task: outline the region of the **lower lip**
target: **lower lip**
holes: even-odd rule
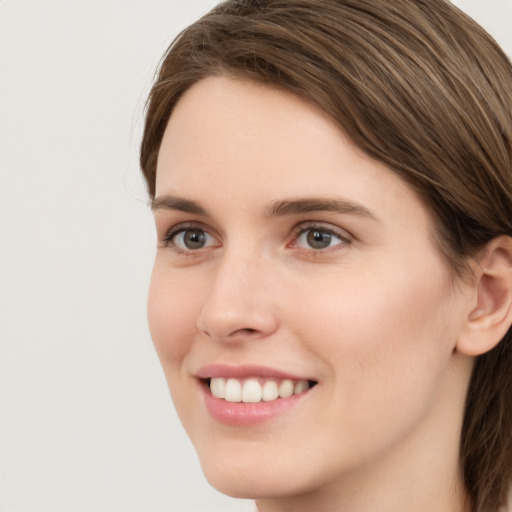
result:
[[[234,426],[250,426],[265,422],[280,416],[295,406],[308,392],[308,391],[286,398],[279,398],[275,400],[267,402],[262,401],[255,403],[231,402],[213,396],[210,391],[207,385],[202,385],[206,407],[210,415],[216,420],[224,424]]]

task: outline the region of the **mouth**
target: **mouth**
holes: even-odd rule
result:
[[[230,377],[213,377],[202,379],[213,397],[233,403],[248,403],[271,402],[282,399],[286,399],[306,392],[317,384],[316,381],[301,379],[303,380],[282,379],[259,377],[251,377],[243,379]]]
[[[195,376],[202,390],[205,405],[208,412],[215,420],[226,425],[239,427],[256,425],[276,419],[307,400],[307,396],[319,382],[308,377],[294,375],[276,369],[253,365],[246,365],[236,366],[221,364],[213,364],[200,369]]]

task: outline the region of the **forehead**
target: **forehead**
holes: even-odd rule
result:
[[[173,168],[181,164],[181,158],[191,161],[211,159],[209,169],[240,163],[240,172],[253,169],[251,163],[271,165],[277,159],[285,164],[285,151],[289,159],[300,153],[303,159],[313,146],[304,142],[316,139],[317,149],[322,150],[318,145],[321,140],[325,148],[343,136],[331,118],[314,106],[293,95],[248,80],[235,80],[222,77],[210,77],[195,84],[187,90],[174,109],[166,130],[160,150],[157,169],[164,171],[169,159]],[[310,157],[316,158],[319,152],[315,151]],[[331,126],[331,130],[325,130],[326,126]]]
[[[281,197],[324,196],[334,195],[364,203],[371,209],[391,209],[418,208],[426,215],[425,209],[410,187],[384,165],[367,156],[350,141],[333,119],[315,106],[295,96],[249,81],[212,77],[197,83],[188,90],[177,104],[166,129],[160,149],[157,168],[156,196],[163,194],[179,195],[191,199],[231,201],[223,207],[237,207],[235,199],[242,199],[248,204],[267,204]]]

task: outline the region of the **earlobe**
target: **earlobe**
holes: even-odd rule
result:
[[[512,323],[512,238],[507,236],[501,236],[492,240],[481,253],[475,268],[475,285],[476,304],[468,314],[467,322],[458,340],[457,349],[461,353],[472,356],[477,356],[489,351],[497,345],[509,329]]]

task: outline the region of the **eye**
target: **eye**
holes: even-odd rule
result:
[[[332,248],[340,245],[349,243],[348,237],[336,232],[332,229],[322,226],[312,226],[308,227],[301,227],[299,232],[292,246],[302,248],[313,250],[323,250]]]
[[[199,227],[182,227],[176,226],[167,233],[164,240],[164,244],[167,246],[171,245],[180,251],[196,251],[205,248],[217,245],[217,242],[215,238],[207,232]]]
[[[325,230],[314,228],[316,229],[309,229],[300,234],[297,238],[296,246],[306,247],[318,250],[321,249],[325,249],[343,242],[341,239],[332,233]]]

